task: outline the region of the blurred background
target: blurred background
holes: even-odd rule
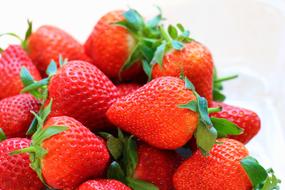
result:
[[[250,142],[247,146],[252,154],[267,167],[273,167],[285,184],[285,129],[283,125],[285,121],[285,83],[283,76],[285,69],[285,0],[167,0],[146,1],[132,0],[114,0],[110,1],[86,0],[77,1],[73,0],[51,0],[47,1],[31,0],[20,1],[16,0],[0,1],[0,33],[13,31],[23,36],[26,29],[26,19],[32,19],[35,30],[39,25],[48,24],[58,26],[71,34],[80,41],[84,42],[98,19],[107,12],[114,9],[125,9],[129,7],[137,9],[148,18],[158,13],[155,5],[160,5],[167,23],[181,23],[190,29],[192,37],[206,45],[212,52],[220,75],[239,74],[239,78],[225,84],[226,102],[234,105],[241,106],[254,110],[260,115],[262,122],[262,128],[257,137]],[[7,44],[18,42],[5,38],[0,38],[0,44],[3,49]]]

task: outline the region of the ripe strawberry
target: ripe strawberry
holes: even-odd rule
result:
[[[94,129],[103,128],[105,117],[105,113],[111,104],[115,101],[118,96],[117,90],[114,84],[95,66],[83,61],[71,61],[61,67],[51,79],[48,86],[49,95],[49,99],[53,99],[52,111],[50,116],[60,116],[64,115],[72,117],[76,119],[89,128]]]
[[[218,107],[218,106],[222,107],[222,111],[214,113],[211,114],[212,117],[223,118],[227,119],[231,121],[241,128],[245,131],[241,134],[236,136],[229,136],[229,138],[232,138],[237,140],[245,144],[249,142],[258,132],[260,130],[261,124],[260,120],[258,116],[255,112],[242,108],[237,107],[225,104],[226,103],[213,102],[211,107]]]
[[[110,121],[118,127],[134,135],[155,147],[165,149],[175,149],[185,144],[192,136],[196,128],[198,121],[198,114],[193,111],[179,108],[178,105],[183,104],[196,99],[192,91],[185,88],[183,80],[173,77],[161,77],[148,83],[134,92],[120,99],[111,106],[107,112],[107,116]]]
[[[30,140],[23,138],[13,138],[2,141],[0,144],[0,190],[38,190],[44,187],[44,186],[38,178],[36,173],[29,166],[30,162],[28,154],[14,155],[13,156],[9,155],[10,152],[19,149],[28,147],[30,144]]]
[[[136,45],[136,41],[133,35],[126,29],[122,27],[114,25],[118,22],[125,20],[123,15],[125,11],[120,10],[116,10],[108,13],[101,18],[96,25],[87,40],[85,44],[85,50],[87,54],[93,59],[95,65],[101,70],[110,78],[117,79],[121,68],[127,60]],[[137,64],[129,70],[127,72],[123,73],[123,77],[128,79],[134,77],[141,69]]]
[[[91,180],[86,182],[79,186],[80,187],[76,190],[131,190],[131,189],[122,183],[116,180],[106,179],[101,179],[99,180]]]
[[[153,68],[152,75],[153,78],[164,76],[174,76],[179,77],[182,72],[194,85],[197,91],[201,96],[206,98],[210,104],[212,100],[212,96],[213,84],[212,80],[213,76],[213,60],[210,51],[204,46],[200,43],[194,40],[185,44],[181,50],[173,50],[166,52],[164,56],[161,64],[155,64]]]
[[[122,83],[118,85],[117,84],[117,88],[119,93],[121,97],[125,96],[135,91],[140,88],[140,85],[136,83]]]
[[[36,81],[41,79],[41,77],[37,69],[33,64],[31,60],[26,53],[20,46],[16,45],[10,45],[6,50],[2,52],[0,59],[0,99],[1,99],[19,94],[23,87],[23,85],[20,78],[20,73],[21,67],[25,66],[29,71]]]
[[[19,150],[15,153],[29,152],[32,160],[31,166],[37,173],[40,178],[49,186],[56,189],[74,189],[82,183],[92,177],[100,177],[104,173],[109,161],[109,154],[104,142],[101,138],[99,138],[79,122],[72,118],[67,116],[55,117],[50,117],[42,128],[41,124],[41,120],[44,121],[50,110],[51,105],[49,104],[46,109],[48,110],[41,112],[44,113],[39,121],[38,129],[32,137],[32,142],[30,147],[25,149]]]
[[[45,72],[51,60],[57,60],[60,55],[65,58],[69,60],[76,60],[91,61],[91,59],[84,53],[84,49],[82,45],[70,35],[64,31],[56,27],[52,26],[46,25],[42,26],[36,31],[31,34],[28,39],[27,46],[28,54],[42,74],[45,75]]]
[[[1,100],[0,103],[0,128],[2,128],[7,136],[7,137],[11,138],[12,137],[24,137],[27,130],[34,117],[30,111],[37,112],[38,112],[39,108],[39,102],[32,96],[28,94],[22,94],[10,97]]]

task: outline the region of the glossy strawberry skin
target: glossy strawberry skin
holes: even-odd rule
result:
[[[37,174],[29,167],[30,162],[28,153],[23,154],[13,155],[14,156],[9,155],[10,152],[24,148],[28,147],[30,144],[30,140],[23,138],[12,138],[5,140],[0,143],[0,190],[38,190],[44,187],[44,186],[38,178]]]
[[[140,180],[142,180],[147,181],[154,184],[161,190],[172,190],[174,189],[172,183],[172,177],[177,167],[178,167],[179,157],[174,151],[162,150],[158,149],[146,144],[140,144],[138,148],[138,162],[137,166],[135,170],[134,177]]]
[[[59,117],[53,117],[48,120],[43,128],[47,128],[50,126],[65,126],[69,128],[67,130],[48,139],[43,142],[42,147],[48,151],[48,152],[41,161],[42,165],[42,173],[45,180],[48,185],[56,189],[74,189],[88,179],[94,177],[94,178],[102,176],[109,162],[109,154],[104,141],[98,137],[85,127],[81,123],[70,117],[64,116]]]
[[[222,111],[216,113],[212,113],[211,116],[219,118],[225,118],[234,123],[244,130],[244,131],[241,135],[233,136],[229,136],[229,138],[232,138],[237,140],[245,144],[249,142],[259,131],[261,127],[261,123],[260,119],[256,113],[247,109],[241,108],[238,107],[225,104],[226,103],[213,102],[212,107],[218,107],[218,106],[222,107]]]
[[[185,109],[178,108],[178,104],[185,104],[196,98],[191,91],[186,89],[185,86],[184,81],[175,77],[161,77],[148,83],[134,92],[118,100],[111,106],[107,112],[107,117],[114,125],[136,136],[142,140],[155,147],[163,149],[175,149],[184,145],[192,136],[198,122],[198,116],[195,112]]]
[[[98,69],[93,65],[83,61],[70,61],[59,70],[53,77],[50,82],[48,87],[49,93],[49,99],[53,99],[52,110],[50,116],[61,116],[63,115],[73,117],[92,130],[95,129],[103,128],[105,123],[105,113],[109,107],[118,96],[117,90],[114,84]]]
[[[20,73],[22,66],[26,67],[34,78],[36,80],[40,80],[41,78],[40,74],[37,69],[33,64],[31,60],[23,49],[18,45],[10,45],[6,50],[2,52],[0,59],[0,99],[1,99],[19,94],[22,89],[23,89],[23,85],[20,77]]]
[[[164,56],[162,66],[156,64],[153,68],[152,77],[155,78],[163,76],[174,76],[179,77],[183,71],[184,74],[194,85],[196,89],[200,96],[205,97],[210,104],[212,100],[212,92],[213,86],[212,82],[213,72],[213,60],[211,54],[207,48],[200,43],[196,41],[192,41],[184,45],[186,46],[181,50],[175,50],[171,51]]]
[[[202,155],[200,151],[196,151],[194,155],[184,162],[177,170],[173,177],[174,186],[176,190],[202,190],[200,189],[207,190],[221,189],[234,190],[250,190],[252,186],[248,177],[245,171],[240,164],[240,160],[247,156],[248,156],[248,152],[244,145],[238,141],[232,139],[224,139],[220,139],[217,141],[223,144],[215,144],[210,153],[210,156],[206,157]]]
[[[22,94],[10,97],[1,100],[0,103],[0,129],[1,127],[8,138],[15,137],[25,137],[25,134],[34,117],[31,111],[38,112],[40,106],[39,103],[32,95],[28,94]]]
[[[118,181],[109,179],[102,179],[98,180],[90,180],[86,182],[79,186],[80,187],[76,190],[130,190],[132,189],[128,187],[122,183]]]
[[[125,11],[117,10],[108,13],[101,18],[96,25],[87,40],[85,44],[85,50],[88,55],[93,59],[94,64],[110,78],[113,79],[118,79],[120,69],[126,61],[135,45],[135,39],[131,35],[125,28],[118,26],[113,25],[117,22],[124,20],[123,13]],[[134,77],[141,69],[138,63],[133,66],[122,74],[123,79],[129,79]]]
[[[136,83],[122,83],[116,86],[120,95],[120,97],[126,96],[127,95],[135,91],[140,88],[140,85]]]
[[[28,42],[28,52],[30,57],[33,61],[41,73],[45,76],[45,72],[51,60],[58,60],[60,54],[63,58],[67,58],[69,61],[74,60],[80,60],[87,61],[91,62],[91,59],[85,54],[83,46],[74,38],[64,31],[54,26],[45,25],[42,26],[29,37]]]

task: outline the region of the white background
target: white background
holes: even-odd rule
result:
[[[210,49],[221,74],[238,73],[240,76],[238,80],[232,82],[228,82],[225,86],[228,97],[226,102],[253,109],[260,115],[262,122],[262,129],[258,136],[248,144],[249,151],[267,167],[272,166],[285,184],[285,134],[284,129],[285,115],[285,84],[284,80],[285,64],[285,1],[279,0],[188,0],[129,1],[63,0],[51,0],[47,1],[35,0],[0,0],[0,33],[11,31],[23,35],[26,28],[26,22],[28,18],[33,21],[35,28],[43,24],[49,24],[57,26],[65,30],[82,42],[84,42],[97,20],[108,11],[115,9],[124,9],[130,6],[140,10],[147,18],[157,13],[154,5],[159,5],[162,9],[167,21],[172,23],[181,22],[190,29],[193,37],[207,45]],[[0,39],[1,48],[9,43],[16,42],[6,39]]]

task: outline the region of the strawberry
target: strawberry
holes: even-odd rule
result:
[[[236,140],[223,138],[225,139],[219,139],[210,152],[210,156],[206,157],[202,155],[200,151],[198,151],[181,165],[179,167],[173,177],[173,182],[176,190],[187,190],[216,189],[239,190],[259,189],[265,184],[270,182],[275,188],[279,182],[274,175],[270,176],[262,166],[254,159],[248,155],[248,152],[244,145]],[[275,184],[271,183],[273,179]]]
[[[56,60],[60,55],[65,58],[69,60],[81,60],[91,62],[91,59],[84,53],[84,49],[82,45],[74,38],[64,31],[54,26],[44,25],[39,28],[28,37],[27,42],[27,50],[30,57],[33,61],[41,73],[44,75],[47,68],[51,60]]]
[[[214,113],[211,114],[212,117],[220,118],[224,118],[229,120],[236,124],[238,126],[243,129],[244,132],[242,134],[235,136],[229,136],[229,138],[232,138],[237,140],[245,144],[247,143],[257,134],[260,129],[261,125],[260,119],[256,113],[247,109],[241,108],[234,106],[228,105],[224,103],[213,102],[212,106],[215,107],[220,106],[222,109],[222,111]]]
[[[196,99],[192,91],[186,89],[184,85],[184,81],[178,78],[172,77],[161,77],[148,83],[134,92],[120,99],[111,106],[107,112],[107,117],[114,125],[134,135],[155,147],[165,149],[175,149],[185,144],[192,136],[196,128],[198,121],[198,114],[190,110],[182,109],[178,107],[179,104],[183,104]]]
[[[78,121],[70,117],[64,116],[56,117],[52,117],[45,121],[50,111],[52,102],[50,102],[39,115],[36,115],[38,122],[37,130],[32,137],[32,141],[30,147],[15,151],[12,154],[29,152],[32,161],[31,166],[37,173],[40,179],[52,188],[59,189],[74,189],[82,183],[92,177],[99,177],[103,175],[109,161],[109,154],[104,142],[101,138],[99,138]]]
[[[22,66],[26,67],[31,74],[31,75],[35,80],[39,80],[42,78],[41,77],[37,69],[33,64],[31,60],[23,49],[18,45],[11,45],[4,51],[3,51],[0,57],[0,99],[1,99],[19,94],[21,90],[23,87],[23,85],[20,78],[20,72]]]
[[[0,129],[1,127],[9,138],[14,137],[24,137],[27,130],[34,117],[31,113],[30,111],[37,112],[38,112],[39,108],[39,102],[32,96],[28,94],[22,94],[10,97],[1,100],[0,103]]]
[[[24,154],[11,156],[8,154],[12,151],[19,149],[28,147],[30,144],[30,140],[23,138],[12,138],[5,140],[0,143],[0,190],[38,190],[44,187],[44,186],[38,178],[36,173],[29,166],[30,162],[28,154]]]
[[[140,86],[139,84],[135,83],[122,83],[116,86],[121,97],[125,96],[137,90]]]
[[[137,141],[131,136],[123,134],[121,130],[118,130],[118,137],[114,137],[113,135],[107,133],[101,132],[100,134],[107,139],[107,145],[108,149],[114,160],[110,166],[107,173],[108,178],[119,180],[130,187],[134,190],[172,190],[173,188],[172,181],[172,177],[178,165],[180,158],[175,151],[161,150],[151,146],[142,142],[138,142],[138,148],[137,145]]]
[[[174,50],[166,52],[162,60],[162,64],[156,64],[153,66],[152,77],[155,78],[163,76],[174,76],[179,77],[182,72],[194,85],[197,91],[201,96],[206,98],[210,104],[212,100],[212,93],[213,85],[212,81],[213,73],[213,60],[210,51],[204,46],[200,43],[193,40],[192,42],[186,43],[182,49],[178,50]]]
[[[90,180],[86,182],[79,186],[80,187],[76,190],[131,190],[131,189],[122,183],[116,180],[102,179],[98,180]]]

